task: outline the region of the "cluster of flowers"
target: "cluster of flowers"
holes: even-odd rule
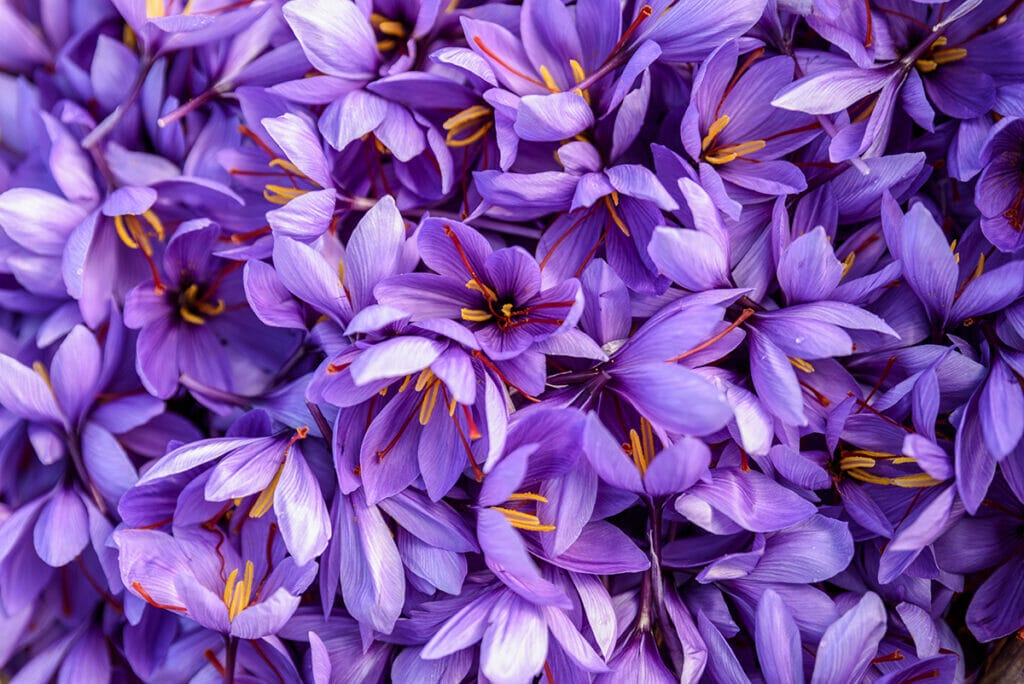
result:
[[[0,680],[19,682],[530,682],[948,682],[976,676],[996,640],[1024,631],[1024,164],[1024,47],[1024,12],[1014,0],[525,0],[520,4],[426,0],[15,0],[0,3]]]

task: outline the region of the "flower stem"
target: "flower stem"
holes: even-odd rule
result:
[[[235,676],[237,652],[239,643],[236,637],[232,636],[227,637],[226,655],[224,675],[224,684],[234,684]]]
[[[146,58],[140,65],[139,71],[127,97],[82,140],[82,146],[87,149],[93,148],[115,128],[135,103],[139,96],[146,79],[155,62],[150,58]]]

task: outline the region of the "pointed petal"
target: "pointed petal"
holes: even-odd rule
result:
[[[857,604],[827,629],[819,645],[811,684],[824,684],[841,681],[859,681],[867,670],[876,654],[880,642],[885,633],[887,618],[883,602],[875,593],[867,592]]]

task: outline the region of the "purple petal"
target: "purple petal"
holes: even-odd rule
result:
[[[827,629],[819,645],[811,684],[824,684],[841,681],[859,681],[867,670],[876,654],[880,642],[885,633],[887,621],[886,611],[881,599],[875,593],[867,592],[856,605]]]
[[[801,236],[792,242],[787,249],[783,251],[778,268],[779,282],[790,304],[826,299],[838,285],[843,273],[843,266],[836,258],[824,229],[820,226]]]
[[[477,535],[483,549],[486,563],[491,570],[503,583],[527,601],[541,605],[565,606],[567,602],[567,597],[561,588],[544,579],[536,565],[531,559],[520,536],[500,512],[489,508],[478,510]]]
[[[987,642],[1009,635],[1018,630],[1024,618],[1024,557],[1016,554],[1007,562],[999,566],[979,588],[973,598],[967,612],[967,623],[975,637],[980,641]]]
[[[283,10],[283,14],[302,46],[307,58],[314,67],[323,73],[354,79],[371,78],[376,70],[378,58],[375,36],[369,22],[354,2],[332,2],[328,0],[299,0]]]
[[[274,509],[279,521],[282,536],[289,551],[297,564],[304,565],[323,552],[331,535],[331,529],[326,506],[318,483],[297,445],[293,445],[285,460],[274,496]]]
[[[5,380],[0,385],[0,405],[16,415],[27,420],[58,423],[62,423],[62,415],[58,408],[53,394],[41,376],[8,356],[0,354],[0,374]]]
[[[52,567],[62,567],[76,558],[89,542],[88,519],[86,508],[78,494],[70,489],[59,488],[42,510],[33,531],[33,538],[36,551],[42,560]]]
[[[594,124],[594,113],[582,95],[576,92],[565,92],[546,95],[528,95],[522,98],[515,123],[515,130],[521,139],[529,141],[557,141],[571,138],[587,129]]]
[[[655,230],[647,249],[650,256],[661,273],[665,275],[684,288],[696,292],[729,286],[729,270],[726,256],[718,242],[708,234],[695,230],[660,227]]]
[[[675,494],[687,490],[707,473],[711,459],[710,451],[705,443],[695,438],[684,436],[667,448],[656,455],[650,463],[644,475],[644,486],[650,496],[661,496]]]
[[[507,595],[493,607],[489,625],[483,635],[481,646],[481,671],[489,680],[499,684],[512,684],[529,680],[542,670],[548,647],[548,635],[546,625],[538,608],[524,601],[516,600],[513,596]]]
[[[692,496],[702,499],[745,529],[757,532],[765,532],[782,529],[798,523],[812,516],[816,510],[814,505],[759,472],[720,467],[711,471],[712,481],[708,483],[697,483],[681,499]]]
[[[757,606],[755,635],[758,656],[766,682],[773,684],[800,684],[804,683],[803,662],[800,645],[801,640],[797,626],[789,610],[776,592],[767,589],[762,596]]]
[[[882,89],[897,72],[887,69],[879,69],[839,68],[826,70],[799,80],[786,88],[771,101],[772,106],[794,111],[801,111],[812,114],[830,114],[844,109],[859,100]]]

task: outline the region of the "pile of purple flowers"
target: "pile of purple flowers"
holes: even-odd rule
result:
[[[893,683],[973,681],[1001,639],[1024,639],[1024,11],[1019,0],[554,0],[43,0],[0,1],[0,682],[547,682]]]

